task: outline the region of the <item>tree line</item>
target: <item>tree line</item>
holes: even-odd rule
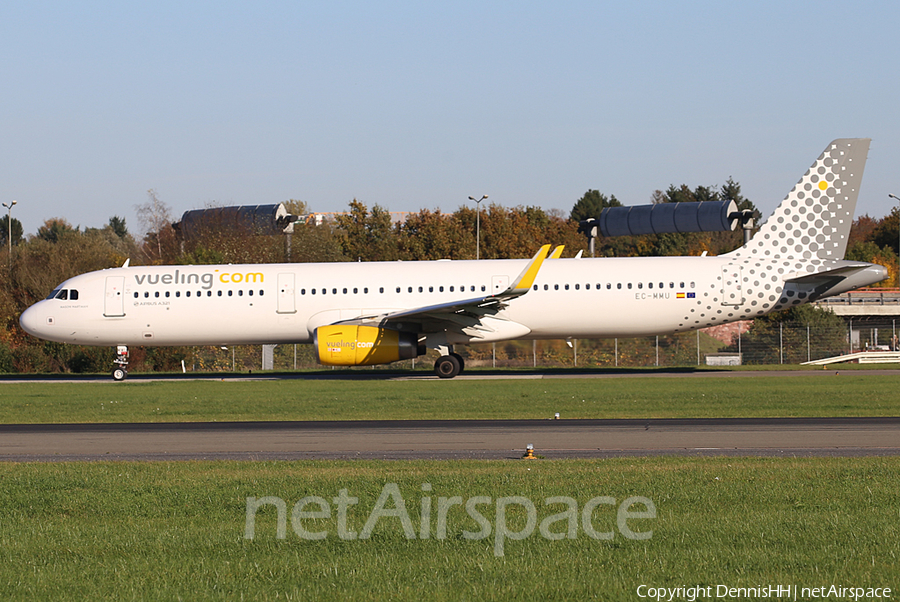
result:
[[[428,209],[408,214],[403,221],[394,221],[388,209],[377,205],[370,207],[354,198],[345,212],[324,223],[296,223],[290,244],[290,258],[284,236],[248,236],[225,229],[208,231],[199,239],[182,240],[175,228],[171,208],[151,189],[146,202],[136,207],[139,234],[133,235],[121,216],[112,216],[102,228],[73,226],[62,216],[46,220],[35,233],[25,234],[18,219],[0,218],[0,285],[0,372],[105,372],[110,366],[113,350],[60,344],[36,340],[19,329],[18,318],[23,310],[44,297],[65,279],[85,272],[120,266],[128,259],[131,265],[363,261],[410,261],[448,259],[475,259],[477,208],[463,205],[451,213]],[[480,247],[482,259],[529,258],[543,243],[565,244],[564,258],[580,252],[588,256],[588,239],[579,229],[579,220],[598,216],[603,207],[622,206],[616,197],[591,189],[575,202],[569,214],[533,206],[504,207],[493,203],[480,209]],[[594,249],[597,256],[611,257],[720,254],[741,246],[741,231],[598,238]],[[891,277],[880,286],[897,286],[898,212],[896,208],[884,218],[858,217],[851,230],[847,258],[886,265]],[[730,178],[720,187],[674,185],[652,193],[653,203],[735,200],[740,209],[755,209],[752,203],[741,195],[740,185]],[[178,370],[183,359],[190,364],[196,352],[188,348],[147,348],[132,351],[132,370]],[[307,204],[292,199],[284,203],[292,215],[310,214]]]

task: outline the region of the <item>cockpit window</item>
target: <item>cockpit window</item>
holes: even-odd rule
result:
[[[77,289],[54,289],[47,297],[47,299],[68,300],[74,301],[79,299],[79,294]]]

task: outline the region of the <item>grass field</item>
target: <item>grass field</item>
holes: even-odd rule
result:
[[[479,461],[402,461],[0,463],[0,599],[321,600],[638,600],[638,585],[673,588],[699,586],[758,587],[766,586],[891,588],[895,599],[900,588],[900,458],[708,458],[656,457],[601,460]],[[0,384],[0,423],[175,421],[520,418],[620,418],[751,416],[898,416],[900,376],[830,371],[796,377],[687,378],[442,381],[333,380],[112,382]],[[409,536],[399,516],[381,517],[367,538],[341,539],[341,528],[361,534],[384,491],[397,491],[409,517]],[[253,539],[247,539],[247,498],[279,497],[285,503],[284,538],[278,538],[278,509],[262,505],[254,515]],[[620,504],[637,495],[654,505],[656,517],[617,521]],[[326,518],[292,517],[294,503],[316,495],[331,513]],[[358,498],[342,526],[337,496]],[[476,508],[490,532],[464,506],[479,495],[490,500]],[[441,499],[460,498],[444,510],[446,532],[439,538]],[[560,515],[569,505],[545,502],[556,495],[571,498],[571,515]],[[327,533],[322,541],[300,537],[296,528]],[[585,528],[583,509],[601,495],[609,498],[596,503]],[[523,499],[535,505],[535,521],[530,530]],[[389,497],[382,508],[399,515],[396,498]],[[593,539],[587,529],[610,534],[611,539]],[[628,529],[650,537],[628,539]],[[648,511],[640,502],[624,511]]]
[[[900,472],[895,458],[785,459],[741,458],[647,458],[594,461],[480,462],[373,462],[0,464],[0,598],[5,599],[82,600],[88,599],[367,600],[637,600],[637,586],[670,587],[697,585],[755,587],[770,585],[888,587],[900,592]],[[348,510],[347,528],[359,533],[385,484],[396,483],[416,532],[407,540],[399,517],[380,518],[369,539],[341,540],[336,517],[301,522],[308,531],[327,531],[325,540],[301,539],[292,529],[291,507],[304,496],[319,496],[331,502],[343,488],[360,502]],[[538,522],[565,508],[545,505],[547,496],[568,496],[576,501],[579,514],[574,539],[548,540],[535,531],[523,540],[506,539],[502,556],[496,555],[496,499],[522,495],[536,505]],[[645,496],[656,506],[656,517],[630,520],[629,528],[652,536],[644,540],[627,539],[617,528],[615,506],[599,505],[591,520],[594,530],[613,533],[612,540],[595,540],[584,532],[580,511],[595,496],[611,496],[617,504],[631,496]],[[447,514],[446,538],[434,534],[438,497],[491,497],[480,511],[494,530],[485,540],[465,539],[463,531],[478,531],[479,525],[458,505]],[[278,496],[287,503],[287,537],[277,539],[275,506],[258,510],[253,539],[245,539],[247,497]],[[509,507],[504,523],[511,532],[526,529],[523,507]],[[429,537],[420,537],[421,498],[432,499]],[[550,533],[566,533],[567,521],[551,526]]]
[[[557,379],[535,380],[414,380],[402,381],[352,378],[331,380],[295,379],[265,381],[203,380],[157,382],[11,383],[0,383],[0,423],[156,422],[165,421],[324,420],[401,419],[546,419],[559,412],[562,418],[676,418],[683,417],[900,416],[900,373],[885,376],[858,371],[829,371],[794,377],[777,377],[761,372],[750,377]]]

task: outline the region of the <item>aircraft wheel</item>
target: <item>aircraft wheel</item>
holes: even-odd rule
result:
[[[437,375],[441,378],[452,378],[460,373],[461,367],[459,360],[453,354],[440,357],[435,363],[434,370]]]
[[[112,372],[112,376],[115,381],[124,381],[127,375],[127,371],[122,368],[115,368]]]
[[[459,370],[458,374],[462,374],[465,369],[465,362],[464,357],[457,353],[450,353],[449,355],[457,359],[459,366]]]

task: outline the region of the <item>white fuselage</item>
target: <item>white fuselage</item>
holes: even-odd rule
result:
[[[72,277],[55,290],[77,291],[77,300],[49,298],[30,307],[20,321],[27,332],[48,340],[89,345],[148,345],[155,346],[288,343],[311,343],[315,328],[368,315],[378,315],[502,292],[529,261],[509,260],[122,267]],[[457,333],[441,343],[460,344],[522,338],[590,338],[639,336],[685,331],[756,316],[775,308],[784,286],[780,275],[775,282],[767,277],[785,262],[776,260],[768,269],[752,268],[749,261],[723,257],[552,259],[545,262],[530,290],[487,321],[493,327],[473,338]],[[726,283],[723,272],[739,266],[737,283]],[[763,282],[754,272],[767,273]]]

